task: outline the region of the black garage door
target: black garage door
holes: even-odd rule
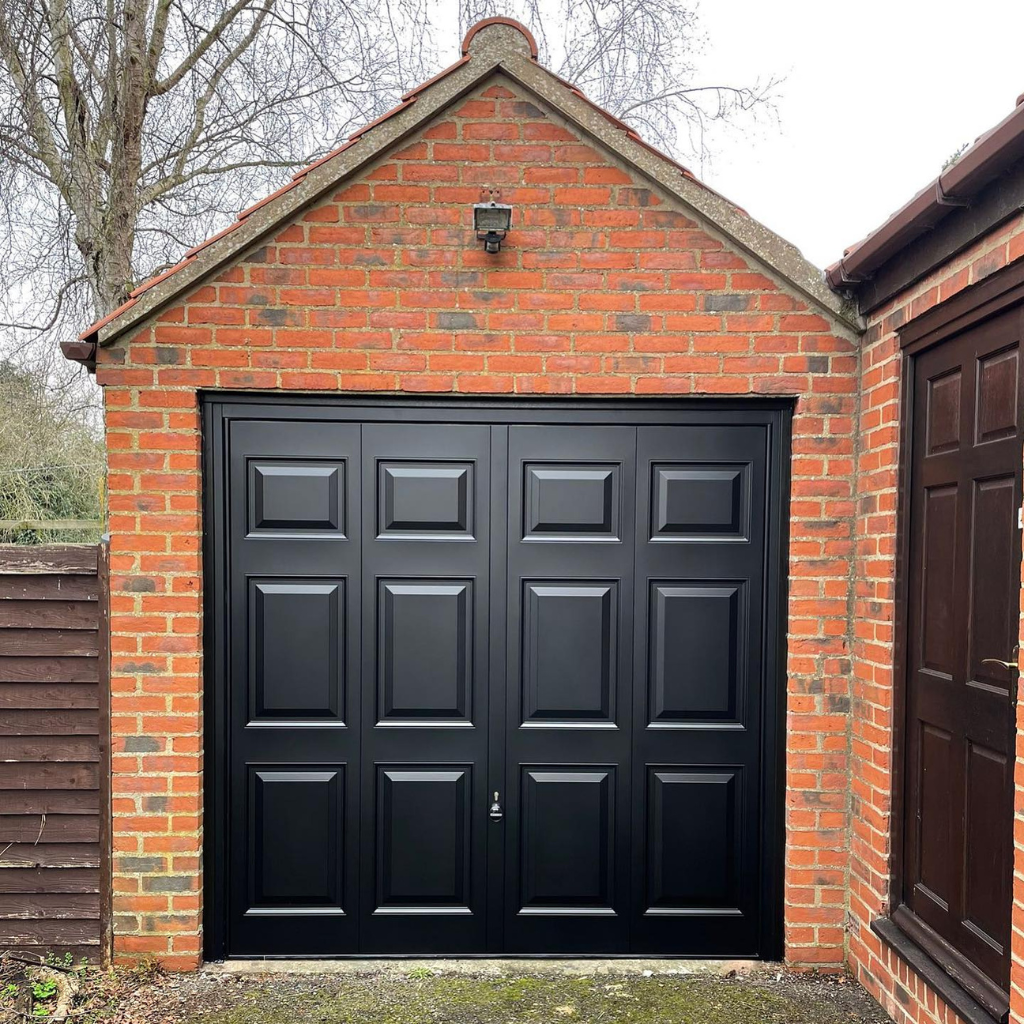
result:
[[[782,408],[630,405],[310,404],[229,399],[207,403],[208,624],[207,955],[574,953],[769,956],[778,953],[778,645],[781,460],[788,420]]]

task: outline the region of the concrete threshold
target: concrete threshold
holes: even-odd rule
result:
[[[312,975],[365,975],[403,977],[450,976],[502,977],[512,975],[591,976],[678,976],[683,975],[732,977],[781,970],[781,965],[760,961],[738,960],[730,961],[648,958],[623,959],[467,958],[438,959],[405,958],[401,959],[238,959],[205,963],[201,969],[204,973],[229,976],[275,974]]]

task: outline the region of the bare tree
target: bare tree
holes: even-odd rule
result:
[[[47,357],[75,327],[119,305],[137,281],[176,261],[182,251],[222,226],[238,207],[275,187],[296,165],[336,145],[339,137],[388,108],[402,91],[428,77],[441,63],[434,36],[450,44],[458,29],[433,0],[0,0],[0,246],[5,273],[0,291],[0,350],[14,351],[27,339],[43,339]],[[446,15],[463,30],[481,17],[509,13],[540,30],[544,60],[603,105],[667,148],[681,148],[683,156],[704,156],[706,125],[765,106],[774,85],[706,86],[695,80],[701,42],[693,0],[459,0]]]

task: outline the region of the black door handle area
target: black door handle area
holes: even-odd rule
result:
[[[500,821],[503,817],[503,810],[499,802],[499,792],[495,790],[492,804],[489,810],[489,816],[492,821]]]

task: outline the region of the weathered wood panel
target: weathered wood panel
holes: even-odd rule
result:
[[[92,868],[10,868],[0,871],[0,893],[100,893],[100,874],[98,869]]]
[[[0,629],[0,657],[49,657],[55,655],[63,657],[96,657],[98,653],[98,639],[96,630],[90,631],[42,628],[14,628]]]
[[[57,600],[98,602],[99,592],[96,576],[27,575],[23,576],[0,575],[0,600]]]
[[[16,815],[0,814],[0,843],[33,843],[38,842],[65,843],[90,843],[99,841],[99,815],[43,814]]]
[[[88,919],[99,914],[99,893],[66,893],[39,892],[35,893],[0,893],[0,921],[7,919],[35,920],[41,918],[52,919],[75,920]]]
[[[109,792],[107,780],[108,751],[104,697],[107,677],[105,629],[104,552],[94,546],[63,545],[40,547],[0,546],[0,945],[41,952],[72,950],[99,958],[104,955],[109,888],[106,861]]]
[[[94,737],[81,737],[62,735],[42,735],[34,734],[26,736],[0,736],[0,762],[8,763],[17,762],[86,762],[100,759]]]
[[[59,703],[53,707],[44,709],[36,702],[30,706],[16,705],[6,710],[0,720],[0,736],[55,736],[68,735],[97,736],[99,724],[98,711],[77,704],[71,705]]]
[[[0,764],[0,790],[58,789],[75,790],[96,790],[99,784],[99,773],[96,764],[84,764],[32,762],[22,763]]]
[[[99,709],[99,695],[97,686],[45,682],[37,683],[8,682],[4,685],[0,685],[0,709],[4,709],[4,718],[11,712],[7,709]]]
[[[0,573],[7,575],[34,574],[47,575],[97,575],[99,563],[99,548],[95,545],[47,545],[43,546],[1,545],[0,550]]]
[[[97,654],[89,656],[63,657],[15,657],[0,656],[0,682],[22,682],[27,681],[50,682],[85,683],[98,683],[98,671]]]
[[[95,601],[49,600],[0,600],[0,628],[40,628],[81,629],[95,632],[98,628],[99,610]]]
[[[95,790],[81,790],[46,789],[42,790],[7,790],[3,792],[0,802],[4,814],[13,815],[63,814],[98,814],[100,810],[99,793]]]
[[[6,852],[3,859],[4,871],[8,866],[18,869],[32,868],[57,869],[80,868],[99,868],[101,857],[99,846],[95,844],[48,843],[41,842],[37,844],[13,844]]]

